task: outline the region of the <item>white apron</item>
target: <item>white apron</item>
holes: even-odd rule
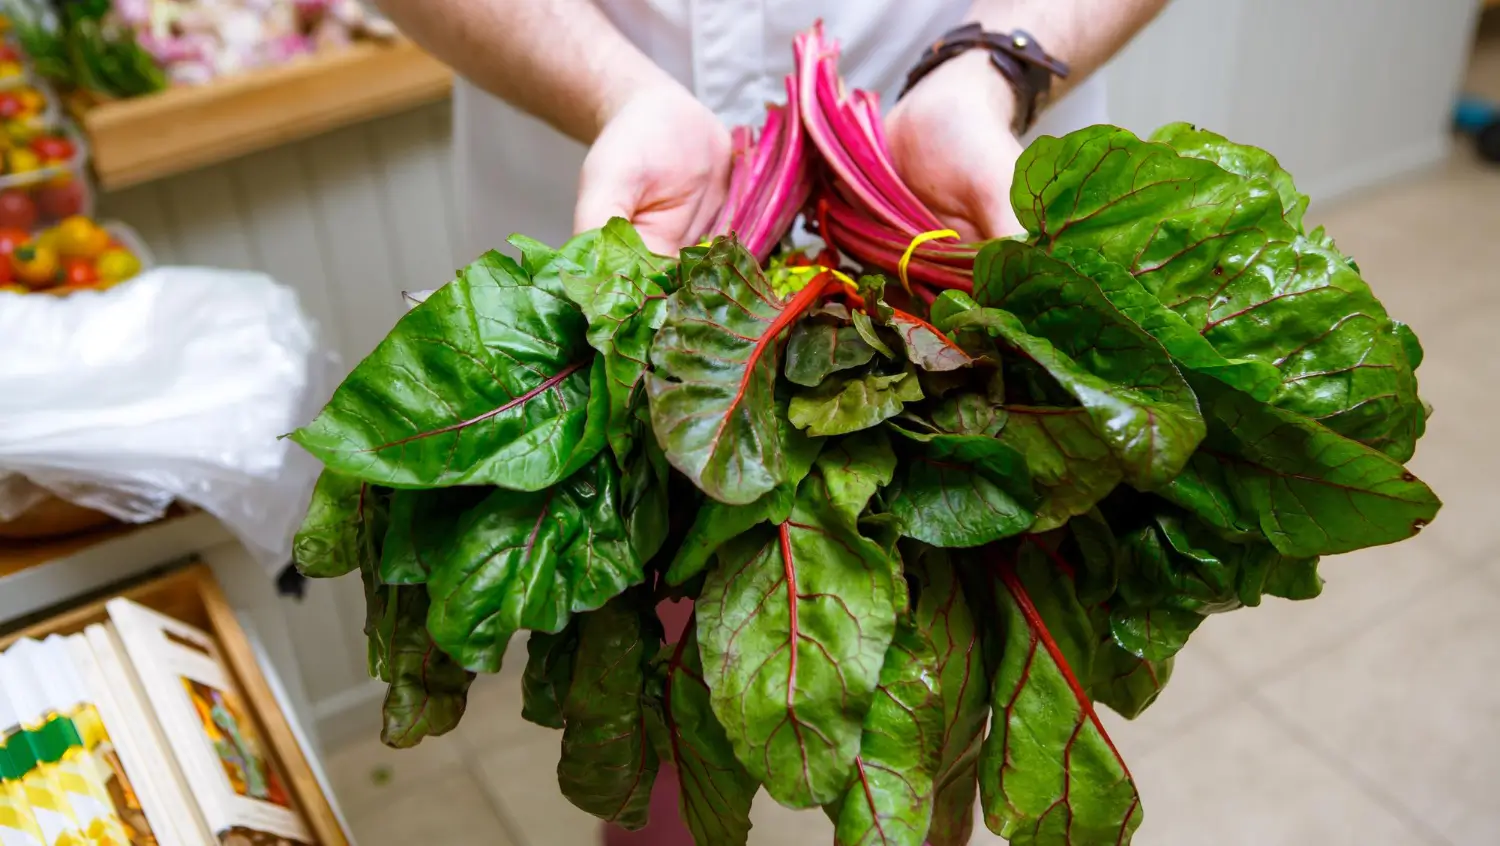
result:
[[[879,92],[883,106],[893,105],[907,70],[938,36],[959,24],[971,0],[637,0],[595,0],[620,31],[730,125],[760,123],[766,103],[784,100],[783,78],[792,71],[792,38],[821,16],[829,34],[842,45],[840,71],[851,86]],[[454,93],[454,164],[463,231],[455,266],[463,266],[487,249],[501,247],[509,234],[520,232],[555,246],[571,236],[574,204],[585,147],[460,79]],[[1048,110],[1032,134],[1058,135],[1107,120],[1104,80],[1098,74]]]

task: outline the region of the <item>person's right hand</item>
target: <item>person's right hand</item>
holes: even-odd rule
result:
[[[650,250],[667,256],[705,236],[725,197],[732,149],[731,135],[721,121],[679,84],[664,84],[631,95],[608,119],[584,161],[575,216],[575,232],[599,227],[615,216],[632,221]]]

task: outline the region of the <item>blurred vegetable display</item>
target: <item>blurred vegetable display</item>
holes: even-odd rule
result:
[[[389,38],[395,33],[387,22],[368,13],[358,0],[54,0],[8,0],[18,41],[41,75],[67,89],[93,99],[127,98],[159,91],[173,84],[202,84],[227,75],[279,64],[324,48],[347,44],[357,38]]]
[[[86,216],[76,215],[33,235],[24,228],[8,226],[0,222],[0,290],[15,293],[43,292],[62,296],[82,290],[104,290],[140,274],[144,262],[127,236]]]

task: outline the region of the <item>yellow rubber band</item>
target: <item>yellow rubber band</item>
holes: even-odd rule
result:
[[[955,240],[961,238],[956,231],[948,229],[924,232],[916,236],[907,247],[898,265],[898,274],[901,284],[908,294],[912,293],[908,278],[908,266],[917,248],[924,243],[937,239],[950,238]]]

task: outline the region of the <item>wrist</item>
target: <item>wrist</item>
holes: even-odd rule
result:
[[[971,49],[943,63],[913,88],[914,95],[925,88],[942,89],[956,93],[972,103],[977,96],[986,113],[1001,121],[1003,126],[1010,127],[1020,106],[1017,92],[1007,79],[991,64],[989,54],[983,49]]]

